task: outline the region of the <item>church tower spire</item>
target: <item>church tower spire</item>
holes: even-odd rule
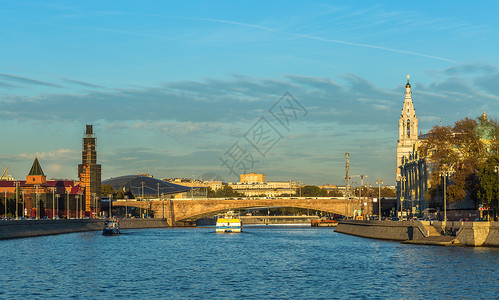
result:
[[[412,100],[412,96],[411,87],[409,80],[410,76],[407,74],[407,83],[405,87],[405,98],[402,109],[401,114],[399,118],[399,135],[397,149],[397,171],[396,169],[397,181],[400,175],[400,171],[399,167],[402,163],[402,158],[405,156],[409,156],[413,149],[413,146],[417,143],[418,139],[418,122],[414,107]]]

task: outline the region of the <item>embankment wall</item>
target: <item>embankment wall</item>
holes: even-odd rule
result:
[[[153,218],[138,218],[132,219],[128,218],[126,219],[120,219],[120,229],[130,229],[153,228],[163,228],[170,227],[167,219]],[[174,225],[177,227],[188,227],[193,226],[191,223],[178,222]]]
[[[103,229],[105,220],[101,219],[69,219],[71,220],[62,219],[60,220],[23,220],[1,221],[0,224],[0,239],[5,239],[31,237],[69,233],[89,231],[100,231]],[[166,219],[122,219],[120,222],[120,229],[161,228],[170,227]],[[176,222],[175,227],[188,227],[195,226],[195,223],[189,222]]]
[[[305,224],[310,225],[312,220],[316,220],[320,218],[317,216],[241,216],[240,218],[243,224],[243,225],[274,224]]]
[[[499,222],[463,222],[462,226],[456,234],[456,238],[463,244],[469,246],[499,247]]]
[[[403,241],[408,240],[423,238],[424,236],[418,226],[411,221],[372,221],[350,220],[341,220],[335,230],[336,232],[354,235],[362,237],[378,239]]]
[[[67,233],[102,230],[104,222],[105,221],[100,219],[94,220],[74,219],[76,220],[23,220],[1,221],[0,224],[0,239],[31,237]]]
[[[335,230],[337,232],[369,238],[402,241],[423,239],[427,234],[425,227],[430,225],[430,222],[418,221],[370,221],[348,220],[341,220]],[[435,227],[437,232],[455,232],[456,238],[460,244],[471,246],[499,247],[499,222],[446,222],[432,222],[431,226]]]

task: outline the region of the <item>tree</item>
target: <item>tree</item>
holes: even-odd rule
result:
[[[116,193],[116,198],[119,199],[124,199],[126,196],[129,199],[135,199],[135,197],[131,191],[129,190],[123,191],[125,190],[121,189]]]
[[[236,192],[232,187],[228,185],[224,185],[222,188],[215,191],[209,187],[208,190],[208,197],[214,198],[218,198],[237,197],[242,197],[245,195],[244,194]]]
[[[102,197],[108,197],[108,195],[115,195],[116,192],[115,191],[110,184],[106,184],[101,186],[101,193]]]
[[[396,191],[397,190],[387,187],[383,187],[381,190],[381,197],[392,198],[396,197],[397,196]]]
[[[430,198],[434,198],[442,193],[443,185],[442,174],[447,171],[454,171],[453,175],[447,179],[447,196],[449,201],[461,201],[468,197],[474,198],[477,194],[479,183],[479,179],[477,175],[478,166],[488,154],[486,145],[481,134],[485,127],[490,128],[487,118],[482,116],[476,120],[467,117],[461,120],[455,122],[454,127],[446,126],[434,126],[430,131],[427,139],[423,141],[419,149],[421,155],[429,159],[431,166],[431,175],[430,188],[425,196]]]
[[[302,197],[327,197],[327,190],[323,188],[322,189],[317,186],[311,185],[306,185],[302,187],[301,188],[301,193]],[[300,192],[298,188],[297,193],[297,195],[300,195]]]
[[[478,171],[479,182],[477,195],[480,201],[480,203],[488,206],[497,208],[497,200],[499,196],[498,177],[498,173],[495,172],[495,167],[499,165],[499,156],[495,155],[487,159],[484,163],[479,166]]]

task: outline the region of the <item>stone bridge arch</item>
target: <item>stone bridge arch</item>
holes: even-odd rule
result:
[[[288,207],[310,209],[348,216],[352,216],[353,210],[358,207],[358,200],[339,198],[314,198],[310,199],[300,198],[256,199],[197,199],[191,200],[185,199],[170,199],[162,201],[121,201],[113,202],[113,207],[122,207],[126,206],[130,207],[145,208],[153,210],[156,217],[167,219],[170,226],[182,221],[191,221],[206,216],[215,214],[223,211],[244,209],[256,207]],[[363,209],[372,212],[372,203]]]

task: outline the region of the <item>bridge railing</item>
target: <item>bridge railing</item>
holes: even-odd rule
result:
[[[178,201],[188,201],[197,200],[195,201],[204,200],[327,200],[338,199],[345,200],[345,197],[235,197],[209,198],[203,197],[198,198],[198,197],[193,198],[187,197],[189,198],[171,198],[165,199],[157,198],[135,199],[117,199],[112,202],[135,202],[158,201],[171,201],[169,200]],[[356,198],[349,198],[352,199],[358,199]]]

